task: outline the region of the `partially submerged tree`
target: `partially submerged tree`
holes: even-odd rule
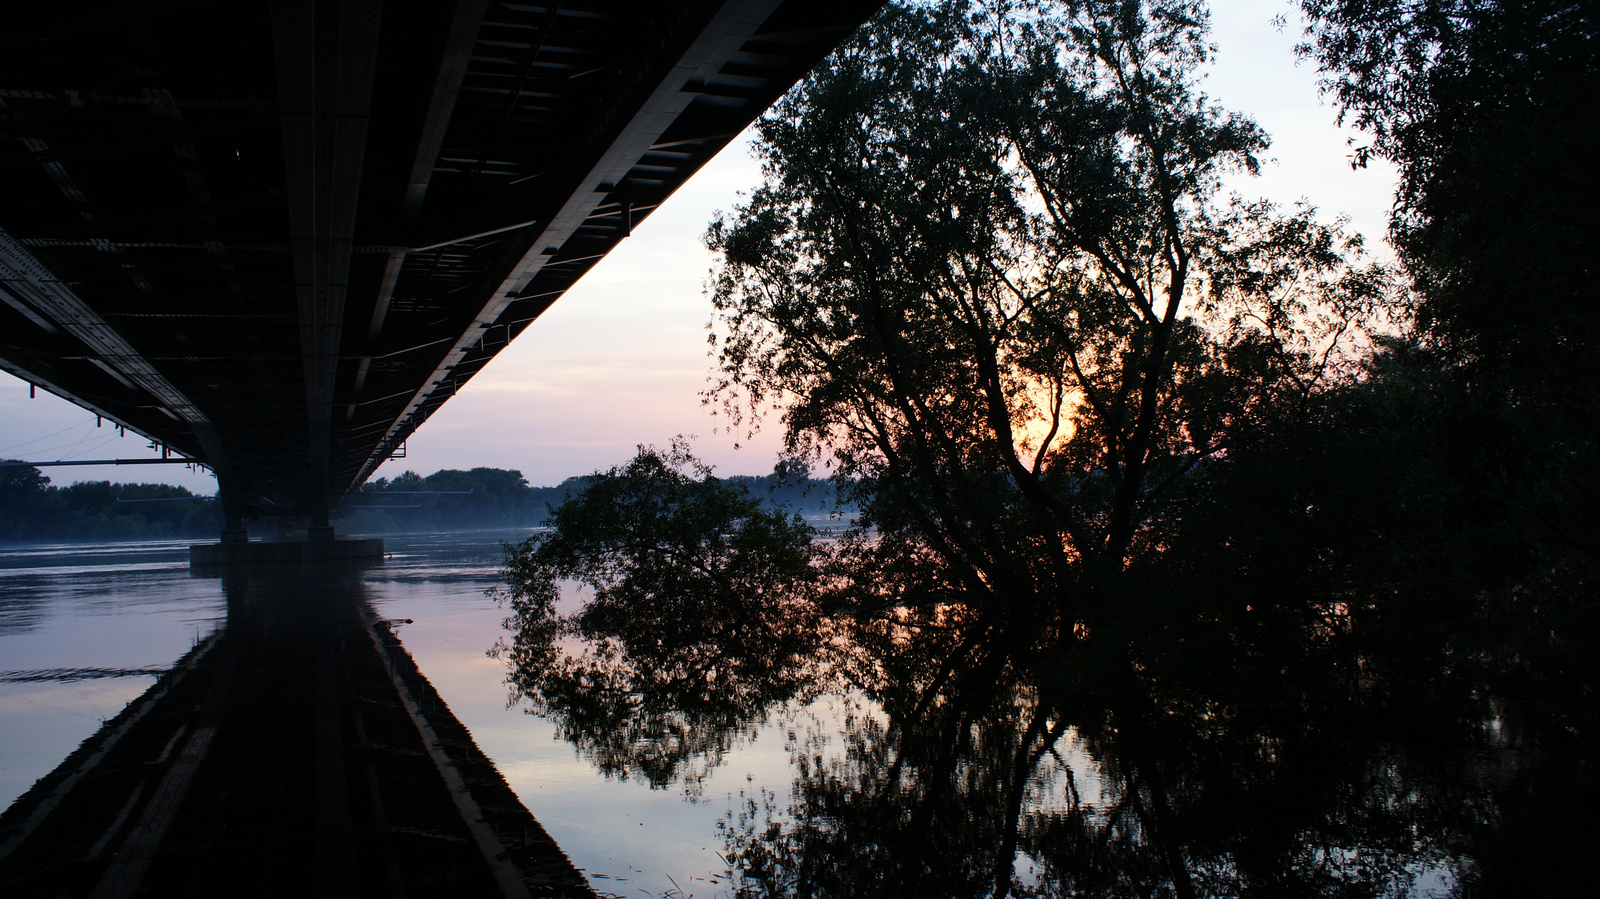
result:
[[[925,560],[922,570],[950,596],[988,607],[1090,617],[1118,606],[1117,573],[1163,545],[1163,532],[1181,520],[1174,503],[1233,441],[1289,413],[1323,382],[1339,376],[1361,328],[1385,309],[1385,273],[1359,260],[1360,242],[1310,213],[1222,198],[1223,174],[1254,170],[1267,138],[1252,122],[1214,106],[1196,87],[1208,53],[1204,7],[1194,2],[941,3],[892,8],[760,121],[766,181],[745,205],[712,225],[707,244],[723,259],[713,283],[719,376],[709,394],[739,426],[751,426],[773,405],[780,406],[790,455],[827,459],[863,491],[878,558]]]
[[[549,531],[505,549],[505,589],[499,593],[513,613],[506,623],[513,639],[496,650],[510,664],[512,690],[538,711],[563,721],[563,736],[574,741],[606,773],[642,777],[656,786],[695,778],[694,766],[715,767],[723,751],[771,704],[796,695],[808,682],[809,660],[822,638],[813,590],[819,577],[812,529],[796,516],[768,507],[741,487],[717,479],[678,442],[665,452],[643,446],[630,462],[590,476],[586,489],[552,509]],[[593,591],[575,610],[559,608],[562,582],[574,582]],[[580,638],[582,649],[562,644],[563,637]]]
[[[1600,792],[1588,770],[1600,748],[1600,716],[1592,699],[1600,683],[1600,563],[1600,405],[1594,400],[1600,360],[1593,222],[1600,195],[1600,6],[1590,0],[1300,0],[1310,22],[1304,53],[1316,59],[1337,108],[1370,138],[1355,162],[1374,156],[1394,162],[1401,175],[1391,225],[1393,241],[1417,299],[1418,338],[1430,382],[1401,412],[1401,427],[1414,435],[1400,464],[1425,474],[1387,505],[1414,513],[1400,535],[1426,551],[1426,570],[1447,567],[1457,607],[1476,611],[1453,655],[1485,664],[1498,701],[1521,699],[1519,746],[1559,746],[1559,764],[1517,786],[1518,802],[1532,810],[1474,852],[1486,872],[1477,892],[1560,894],[1583,890],[1585,882],[1566,860],[1594,853],[1593,831],[1571,827]],[[1416,641],[1418,629],[1388,628]]]

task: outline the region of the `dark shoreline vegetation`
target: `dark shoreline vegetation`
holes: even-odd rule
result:
[[[551,508],[584,492],[595,476],[591,475],[571,477],[554,486],[531,487],[517,470],[478,468],[465,471],[446,469],[424,477],[408,471],[391,480],[381,478],[364,485],[360,492],[347,498],[341,508],[340,529],[345,532],[373,534],[499,527],[536,527],[546,524]],[[759,502],[774,508],[784,508],[808,515],[826,514],[835,508],[833,484],[798,473],[776,473],[764,476],[732,476],[722,479],[729,485],[746,491]]]
[[[159,539],[188,537],[214,539],[222,527],[221,511],[214,496],[199,496],[182,487],[162,484],[141,484],[92,481],[57,487],[38,468],[0,468],[0,542],[91,541]],[[509,527],[520,528],[543,526],[553,506],[583,492],[592,476],[573,477],[551,487],[531,487],[519,471],[482,467],[466,470],[444,469],[423,477],[410,470],[392,479],[378,478],[344,501],[337,523],[340,533],[386,534]],[[730,476],[725,482],[745,490],[763,504],[814,517],[837,513],[833,484],[791,471],[764,476]]]
[[[860,506],[857,528],[827,538],[713,480],[683,445],[642,451],[554,509],[551,531],[505,550],[506,659],[513,691],[606,773],[690,788],[757,724],[825,695],[846,701],[839,720],[791,731],[792,795],[746,795],[722,823],[737,896],[1551,895],[1583,891],[1600,848],[1595,771],[1600,653],[1596,296],[1588,240],[1600,138],[1600,30],[1591,4],[1307,0],[1306,59],[1318,64],[1338,111],[1372,138],[1351,160],[1389,159],[1402,173],[1390,234],[1398,263],[1378,266],[1339,222],[1222,194],[1222,174],[1257,170],[1267,135],[1198,93],[1208,48],[1201,3],[895,3],[759,122],[765,184],[712,226],[715,377],[707,397],[739,429],[777,410],[789,466],[831,467],[841,497]]]
[[[196,495],[184,487],[162,484],[81,481],[57,488],[39,468],[0,467],[0,542],[40,542],[64,540],[114,541],[216,535],[223,525],[220,508],[213,497]]]

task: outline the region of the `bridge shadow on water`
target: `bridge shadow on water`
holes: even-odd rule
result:
[[[400,645],[387,622],[374,616],[357,563],[241,566],[196,571],[197,576],[220,576],[227,601],[226,622],[0,816],[0,895],[96,897],[307,894],[349,896],[590,896],[584,880],[520,802]]]

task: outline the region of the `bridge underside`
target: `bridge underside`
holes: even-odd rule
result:
[[[720,0],[716,2],[299,0],[125,4],[68,0],[11,9],[0,43],[0,367],[211,467],[217,474],[231,528],[248,516],[293,513],[325,526],[331,501],[356,487],[437,409],[693,173],[873,11],[882,0]]]

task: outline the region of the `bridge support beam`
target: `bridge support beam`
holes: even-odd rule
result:
[[[309,540],[331,540],[334,535],[328,518],[331,496],[332,414],[352,251],[376,62],[382,4],[377,0],[276,0],[272,7],[281,116],[308,419],[310,472],[301,507],[310,512]]]

